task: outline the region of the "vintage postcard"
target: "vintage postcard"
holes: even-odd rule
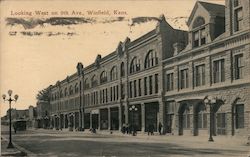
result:
[[[108,0],[103,1],[57,0],[51,1],[45,0],[0,0],[0,57],[1,129],[1,156],[20,156],[75,157],[89,156],[94,157],[135,157],[139,156],[158,157],[190,157],[194,156],[215,157],[250,157],[250,31],[250,0],[244,0]]]

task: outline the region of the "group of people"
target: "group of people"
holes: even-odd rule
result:
[[[136,132],[137,130],[135,125],[131,125],[127,123],[125,124],[123,124],[122,129],[123,130],[121,130],[124,135],[125,133],[128,134],[133,134],[131,133],[136,134]]]
[[[154,135],[154,132],[155,128],[153,124],[152,123],[148,125],[147,129],[148,135]],[[162,135],[163,129],[163,124],[162,126],[161,121],[158,125],[158,131],[160,135]]]
[[[133,135],[135,134],[136,136],[137,130],[135,125],[133,126],[127,123],[125,124],[123,124],[122,129],[123,130],[121,130],[123,134],[129,134],[133,133]],[[148,125],[146,131],[147,129],[148,135],[154,135],[154,132],[155,128],[154,123],[153,125],[152,123]],[[163,129],[163,124],[162,126],[161,121],[158,125],[158,131],[160,135],[162,135]]]

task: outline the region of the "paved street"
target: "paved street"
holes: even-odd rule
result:
[[[106,133],[102,133],[92,134],[88,132],[72,132],[48,130],[38,129],[40,130],[30,130],[23,132],[19,132],[13,135],[13,141],[18,145],[27,150],[29,155],[48,156],[68,156],[72,157],[81,156],[175,156],[214,156],[227,156],[225,157],[234,156],[234,157],[241,156],[248,157],[250,147],[246,145],[239,139],[235,138],[215,137],[215,142],[211,143],[207,142],[207,137],[196,137],[190,136],[186,137],[172,136],[161,136],[157,135],[153,136],[141,135],[134,137],[127,135],[122,135],[119,133],[110,134]],[[8,133],[5,127],[2,127],[2,135],[6,138],[8,137]]]

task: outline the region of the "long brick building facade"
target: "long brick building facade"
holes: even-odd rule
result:
[[[50,124],[52,128],[59,129],[79,130],[93,128],[100,130],[120,130],[124,124],[132,124],[137,131],[146,132],[151,124],[156,132],[160,122],[163,126],[163,132],[181,135],[196,135],[209,134],[210,124],[215,135],[248,135],[250,130],[250,33],[249,1],[243,0],[226,0],[226,6],[197,1],[187,22],[189,30],[185,31],[172,28],[166,21],[164,16],[160,17],[155,29],[133,41],[128,38],[119,43],[115,51],[104,57],[97,55],[95,62],[85,67],[82,63],[78,63],[76,73],[48,87],[50,91]],[[212,104],[212,108],[207,107]]]

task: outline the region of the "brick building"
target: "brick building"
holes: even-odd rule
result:
[[[120,130],[123,124],[127,123],[132,125],[139,131],[147,131],[149,125],[153,125],[156,132],[160,121],[163,125],[164,131],[182,135],[198,135],[207,134],[211,123],[214,134],[243,135],[250,133],[250,97],[250,73],[249,16],[249,1],[241,0],[226,0],[226,6],[197,1],[187,22],[189,30],[185,31],[174,29],[167,23],[164,16],[160,17],[155,29],[133,41],[128,38],[119,43],[115,51],[104,57],[97,55],[95,62],[85,68],[80,62],[77,66],[77,72],[69,76],[50,87],[51,98],[50,103],[51,108],[50,117],[52,127],[58,129],[67,129],[72,130],[94,128],[101,130]],[[210,123],[208,102],[208,98],[212,100],[212,119]]]

